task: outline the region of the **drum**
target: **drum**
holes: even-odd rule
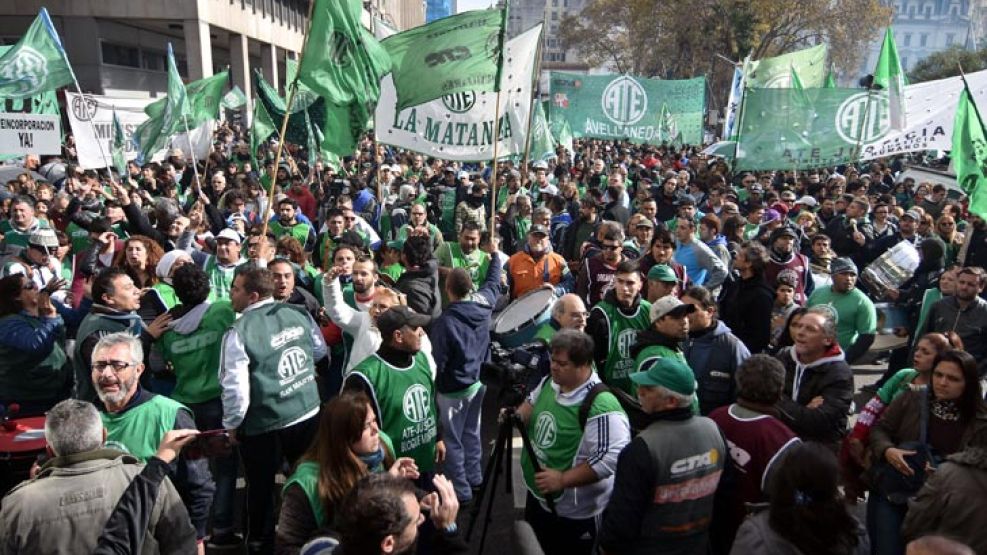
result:
[[[44,433],[45,417],[41,416],[20,418],[12,418],[4,423],[0,430],[0,495],[4,494],[22,481],[28,479],[30,468],[40,455],[45,453],[46,442]]]
[[[919,254],[915,246],[906,240],[904,240],[882,254],[862,271],[860,278],[872,295],[881,296],[885,290],[898,288],[913,275],[920,262]]]
[[[555,296],[552,290],[545,288],[540,288],[528,292],[511,303],[494,319],[492,331],[494,340],[498,341],[503,347],[511,348],[520,346],[531,341],[534,337],[539,326],[549,320],[552,307],[555,301]]]

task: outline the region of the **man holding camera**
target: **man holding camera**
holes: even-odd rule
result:
[[[543,381],[517,410],[517,414],[526,425],[537,461],[532,461],[526,449],[522,452],[521,463],[528,494],[525,517],[534,530],[545,553],[590,554],[597,535],[597,518],[610,498],[617,455],[630,440],[630,428],[625,414],[613,394],[607,392],[592,368],[594,350],[593,339],[584,333],[573,330],[560,330],[551,341],[551,378]]]

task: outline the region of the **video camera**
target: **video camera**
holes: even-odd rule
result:
[[[527,344],[511,349],[504,348],[500,343],[493,341],[490,348],[492,361],[482,364],[480,379],[487,386],[499,385],[500,393],[497,404],[502,407],[517,407],[546,375],[541,363],[548,354],[543,343],[536,342]]]

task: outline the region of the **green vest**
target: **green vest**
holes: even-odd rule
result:
[[[602,301],[593,308],[602,312],[606,320],[609,337],[608,352],[601,379],[609,386],[632,394],[632,383],[628,376],[635,371],[635,360],[631,353],[632,348],[636,341],[638,331],[647,329],[651,325],[650,318],[650,303],[645,300],[641,300],[638,307],[633,316],[629,317],[624,315],[615,305],[607,301]]]
[[[279,220],[275,219],[269,223],[269,228],[276,238],[280,238],[286,235],[290,235],[298,240],[301,245],[305,248],[309,235],[309,225],[303,222],[299,222],[289,227],[284,226]]]
[[[229,301],[217,301],[209,306],[196,330],[189,334],[183,335],[171,330],[162,335],[159,342],[164,360],[171,365],[176,377],[175,388],[171,394],[172,398],[183,403],[193,404],[205,402],[219,397],[221,392],[218,376],[224,334],[237,318]]]
[[[102,314],[90,313],[82,320],[76,334],[76,341],[72,359],[75,372],[75,398],[86,401],[93,402],[97,399],[96,391],[92,383],[90,360],[85,360],[82,351],[83,344],[89,336],[95,334],[99,337],[112,333],[127,331],[132,331],[129,320],[108,317]]]
[[[543,341],[547,346],[550,342],[559,329],[555,323],[551,320],[542,323],[537,329],[533,340]]]
[[[71,383],[71,367],[62,346],[64,342],[64,326],[50,352],[42,358],[32,353],[28,353],[5,346],[0,346],[0,399],[7,401],[33,401],[52,400],[67,391],[66,386]],[[37,330],[42,324],[41,319],[21,314],[11,314],[3,319],[18,319],[28,324],[33,329]]]
[[[687,361],[683,352],[677,349],[674,350],[662,345],[651,345],[646,347],[637,354],[634,363],[634,371],[639,372],[648,370],[658,359],[669,357],[678,359],[687,364]],[[628,379],[630,389],[625,391],[632,396],[636,398],[637,385]]]
[[[16,230],[9,219],[0,220],[0,234],[2,234],[4,243],[9,247],[17,247],[13,250],[19,251],[27,246],[28,241],[32,232],[38,229],[50,229],[50,225],[46,221],[37,219],[32,227],[26,231]]]
[[[377,407],[382,430],[395,441],[395,457],[413,457],[421,473],[434,470],[437,432],[437,413],[433,381],[427,357],[423,352],[414,354],[413,364],[408,368],[395,368],[375,354],[355,366],[349,375],[359,375],[370,385]]]
[[[150,287],[157,292],[162,302],[169,311],[180,303],[174,288],[173,286],[164,282],[158,282]]]
[[[235,266],[225,267],[220,267],[215,256],[210,256],[206,262],[204,270],[209,279],[211,290],[211,299],[221,299],[228,300],[230,291],[235,275],[237,267],[241,265],[244,261],[242,258]]]
[[[149,400],[131,409],[115,414],[105,412],[101,413],[102,422],[107,432],[107,447],[117,448],[134,456],[142,461],[146,461],[156,453],[160,442],[165,433],[174,428],[176,416],[179,410],[191,411],[179,403],[162,395],[153,395]]]
[[[528,432],[534,453],[541,468],[563,471],[572,468],[583,434],[579,419],[580,402],[568,407],[559,403],[550,379],[546,379],[543,383],[539,394],[535,401],[528,425]],[[608,413],[624,413],[613,393],[601,392],[593,401],[589,414],[589,418]],[[536,486],[534,478],[534,468],[526,450],[521,451],[521,465],[525,483],[529,491],[538,499],[545,500],[543,496]],[[557,494],[553,497],[557,498],[561,495]]]
[[[246,312],[231,326],[240,336],[249,359],[250,405],[240,429],[245,436],[256,435],[280,429],[319,407],[320,400],[315,381],[311,320],[302,308],[282,303],[271,303]]]

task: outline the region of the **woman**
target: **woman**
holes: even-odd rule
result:
[[[117,253],[114,262],[114,266],[123,268],[133,281],[136,287],[143,289],[150,287],[159,281],[156,272],[156,266],[165,253],[159,244],[149,237],[142,235],[134,235],[125,240],[123,250]]]
[[[890,211],[890,205],[881,203],[876,205],[873,212],[872,225],[874,232],[873,240],[875,241],[885,237],[894,235],[897,231],[897,226],[889,219]]]
[[[922,238],[928,238],[933,236],[935,231],[935,223],[933,217],[928,214],[923,214],[917,229],[917,235]]]
[[[172,277],[177,269],[187,264],[193,264],[193,259],[187,252],[180,250],[173,250],[163,255],[155,267],[155,273],[159,281],[150,287],[150,291],[146,294],[152,294],[157,295],[160,303],[169,310],[173,308],[179,304],[179,300],[172,283]]]
[[[956,221],[954,217],[943,213],[936,222],[936,232],[935,236],[942,240],[945,245],[945,260],[946,264],[952,264],[955,260],[964,242],[964,233],[959,233],[956,229]]]
[[[807,308],[803,307],[799,307],[792,311],[789,315],[783,331],[777,340],[770,350],[771,354],[776,354],[783,349],[794,345],[794,335],[801,317],[806,313]]]
[[[870,552],[866,534],[859,522],[850,514],[839,490],[839,469],[835,455],[826,447],[817,443],[799,443],[787,449],[778,469],[773,474],[769,485],[770,507],[745,521],[740,527],[730,553],[738,555],[757,554],[864,555]]]
[[[65,322],[56,310],[56,305],[50,298],[51,290],[39,291],[35,282],[20,273],[0,279],[0,402],[7,407],[11,402],[20,404],[20,415],[42,414],[60,401],[68,397],[71,390],[73,379],[72,369],[63,347],[65,339]]]
[[[295,554],[311,538],[333,527],[336,517],[335,510],[342,499],[353,487],[359,479],[371,473],[389,472],[395,476],[416,479],[418,475],[417,467],[411,458],[394,459],[391,441],[381,432],[369,399],[363,392],[344,392],[326,404],[322,412],[317,436],[284,486],[282,503],[275,543],[275,554]]]
[[[889,467],[884,472],[899,472],[906,476],[914,476],[916,450],[897,447],[908,441],[914,445],[924,434],[925,442],[935,458],[942,458],[963,449],[974,432],[987,424],[987,416],[979,382],[976,360],[968,353],[954,349],[942,352],[935,358],[931,378],[931,387],[920,390],[910,390],[900,394],[885,410],[871,430],[869,443],[873,460],[887,462]],[[899,533],[908,507],[889,498],[886,492],[874,491],[869,499],[867,510],[869,532],[878,554],[899,554],[904,552],[904,546]],[[920,430],[922,415],[928,415],[925,430]]]

